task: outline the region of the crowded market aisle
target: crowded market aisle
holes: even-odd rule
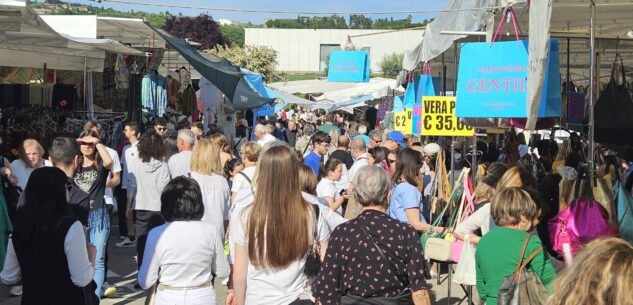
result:
[[[117,296],[113,298],[105,298],[99,303],[103,305],[121,305],[125,304],[134,305],[144,305],[147,292],[143,290],[135,290],[133,287],[137,276],[135,256],[135,248],[128,248],[110,247],[109,250],[110,259],[109,263],[108,282],[117,287]],[[432,304],[443,305],[455,305],[462,304],[467,305],[467,300],[464,293],[459,285],[453,283],[450,302],[447,303],[448,283],[446,279],[446,273],[441,276],[442,282],[439,286],[435,279],[426,281],[431,288]],[[19,305],[21,297],[8,297],[8,287],[4,285],[0,285],[0,305]],[[225,304],[227,285],[216,285],[215,290],[218,297],[218,304]],[[111,234],[110,241],[110,245],[120,241],[115,234]],[[112,224],[112,231],[118,232],[118,224]]]

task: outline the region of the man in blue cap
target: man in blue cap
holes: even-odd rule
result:
[[[398,147],[402,148],[406,148],[406,146],[404,142],[404,137],[402,133],[398,131],[390,131],[388,135],[386,141],[382,145],[392,151],[396,150]]]

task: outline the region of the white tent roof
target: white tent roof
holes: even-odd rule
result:
[[[377,78],[371,78],[369,82],[365,83],[335,82],[330,82],[326,80],[317,79],[286,82],[279,82],[266,85],[279,92],[290,94],[296,93],[313,94],[320,94],[314,97],[318,102],[304,103],[298,103],[313,109],[325,109],[334,110],[339,108],[343,108],[348,111],[353,108],[364,105],[366,101],[387,96],[394,90],[404,91],[401,87],[398,87],[395,79]]]
[[[71,70],[84,70],[84,65],[93,71],[103,71],[105,51],[138,55],[142,55],[143,53],[114,41],[106,39],[82,38],[77,38],[59,33],[54,30],[23,1],[0,0],[0,66],[21,67],[41,68],[46,64],[48,69]]]

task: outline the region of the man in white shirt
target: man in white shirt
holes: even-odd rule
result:
[[[355,161],[349,171],[348,175],[349,181],[353,180],[354,176],[361,167],[368,165],[367,156],[367,150],[364,139],[359,138],[355,138],[357,139],[352,140],[351,149],[351,154]]]
[[[191,130],[187,129],[182,129],[178,132],[177,141],[176,142],[179,152],[168,159],[168,165],[171,175],[171,179],[181,176],[187,176],[190,172],[190,162],[191,160],[193,147],[196,139],[194,134]]]
[[[134,226],[132,218],[132,201],[135,196],[130,196],[128,192],[131,180],[133,179],[129,169],[129,163],[130,159],[138,157],[138,152],[137,145],[139,141],[138,137],[140,132],[140,127],[138,123],[134,122],[127,122],[124,126],[124,134],[130,143],[123,148],[121,158],[121,162],[123,166],[122,189],[126,191],[126,201],[123,208],[119,210],[119,228],[125,227],[126,229],[121,231],[121,235],[125,239],[115,245],[118,247],[135,247],[136,244],[134,230]]]
[[[274,131],[274,126],[271,127],[273,128],[267,128],[269,127],[261,124],[257,124],[255,128],[255,135],[257,136],[258,140],[257,142],[262,148],[267,144],[271,142],[277,141],[277,137],[276,139],[272,134],[273,129]]]
[[[261,150],[261,146],[257,143],[252,141],[249,141],[242,145],[240,155],[243,164],[245,168],[239,173],[235,177],[232,185],[231,192],[231,201],[234,202],[237,194],[242,190],[247,190],[252,189],[252,180],[254,176],[256,168],[256,164]]]

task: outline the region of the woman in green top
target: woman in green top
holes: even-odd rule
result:
[[[498,226],[481,238],[476,251],[476,261],[477,289],[483,302],[488,305],[496,305],[498,291],[506,276],[510,275],[516,270],[523,244],[529,232],[533,231],[538,222],[539,214],[539,209],[529,193],[521,188],[512,187],[503,189],[496,193],[491,202],[491,211],[494,222]],[[545,286],[547,291],[551,294],[551,287],[556,275],[555,271],[545,252],[540,252],[528,266],[528,270],[533,271]],[[525,257],[538,248],[542,246],[541,240],[534,234],[530,239],[525,253]]]

